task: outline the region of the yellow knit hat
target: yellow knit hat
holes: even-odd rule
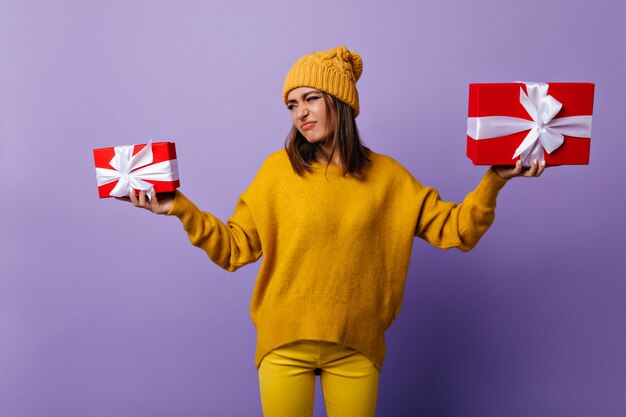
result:
[[[311,87],[332,95],[353,108],[355,118],[359,113],[359,105],[358,92],[355,84],[362,74],[363,66],[362,60],[359,54],[353,51],[349,51],[344,45],[329,50],[316,52],[305,55],[295,63],[286,76],[283,91],[283,99],[286,105],[288,93],[295,88],[302,87]]]

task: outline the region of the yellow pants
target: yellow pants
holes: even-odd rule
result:
[[[300,341],[276,349],[269,353],[262,361],[259,368],[260,391],[264,417],[311,417],[313,413],[315,382],[315,371],[319,373],[328,417],[371,417],[375,415],[379,376],[379,372],[368,358],[359,352],[348,347],[327,342],[315,341]]]

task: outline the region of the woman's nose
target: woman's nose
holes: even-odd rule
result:
[[[298,115],[297,113],[298,118],[302,118],[307,116],[309,112],[308,108],[305,106],[302,106],[298,107]]]

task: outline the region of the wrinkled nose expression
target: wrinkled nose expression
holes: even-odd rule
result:
[[[287,99],[287,107],[291,113],[292,123],[305,138],[311,143],[318,143],[323,141],[327,136],[327,107],[322,93],[318,90],[308,87],[299,87],[289,92]]]

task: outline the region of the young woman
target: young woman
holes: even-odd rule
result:
[[[525,172],[521,166],[490,168],[475,189],[459,204],[441,201],[436,190],[424,186],[393,159],[370,150],[361,143],[355,120],[360,111],[356,85],[363,68],[360,55],[341,46],[330,50],[311,53],[298,60],[287,74],[282,95],[293,125],[283,149],[269,156],[248,188],[243,192],[230,219],[225,223],[198,208],[180,192],[168,197],[154,194],[150,201],[142,191],[137,197],[132,189],[128,199],[136,206],[161,214],[178,216],[193,244],[203,249],[216,264],[230,271],[263,258],[251,302],[251,315],[258,332],[256,355],[263,411],[266,417],[312,416],[316,373],[320,375],[328,416],[374,416],[379,376],[385,354],[384,333],[399,313],[414,236],[420,237],[438,247],[470,250],[493,222],[497,193],[512,176],[540,176],[545,166],[536,162]]]

